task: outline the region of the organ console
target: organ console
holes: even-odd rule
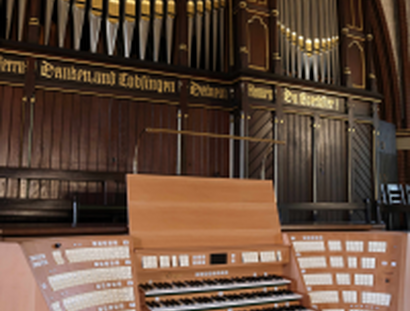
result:
[[[0,243],[0,310],[5,311],[81,311],[138,311],[191,311],[208,310],[263,311],[306,311],[310,310],[339,311],[390,310],[405,311],[409,301],[404,289],[410,285],[410,267],[406,262],[406,256],[410,256],[410,237],[403,233],[383,232],[291,232],[282,235],[271,182],[264,181],[144,175],[128,175],[127,180],[129,235],[62,237],[27,239],[9,239]]]

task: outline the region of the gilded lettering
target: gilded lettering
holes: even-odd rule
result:
[[[48,79],[51,79],[53,75],[53,68],[54,66],[46,61],[43,60],[41,66],[40,73],[41,77],[44,77]]]
[[[133,81],[134,79],[134,88],[139,89],[141,88],[141,81],[139,76],[137,75],[135,75]]]
[[[126,73],[121,73],[119,74],[119,78],[118,80],[119,86],[124,87],[129,87],[127,83],[128,79],[127,80],[128,74]]]
[[[60,67],[55,67],[54,70],[54,78],[57,79],[63,79],[62,68]]]
[[[163,81],[159,79],[157,81],[157,92],[161,94],[163,91]]]
[[[285,103],[290,103],[288,104],[292,103],[292,94],[290,90],[286,88],[284,90],[284,99]]]

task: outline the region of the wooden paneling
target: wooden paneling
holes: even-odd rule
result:
[[[355,131],[353,137],[353,148],[352,146],[353,154],[353,190],[354,188],[353,198],[354,202],[362,202],[364,199],[373,197],[372,155],[372,126],[365,124],[355,123]]]
[[[278,168],[278,172],[279,178],[277,187],[278,189],[278,202],[308,202],[312,201],[312,124],[310,116],[291,114],[285,115],[280,139],[285,141],[286,145],[282,146],[278,146],[279,153]]]
[[[318,178],[317,197],[317,202],[347,202],[347,137],[345,120],[320,119],[318,150],[318,161],[317,174]],[[347,215],[347,211],[319,211],[317,219],[329,221],[346,220]]]
[[[247,245],[280,244],[282,240],[274,193],[271,182],[265,181],[216,178],[204,178],[177,176],[127,175],[127,192],[130,235],[134,237],[136,248],[153,248],[212,247],[221,247]]]
[[[229,177],[229,140],[225,139],[220,139],[201,137],[186,136],[186,149],[187,175],[215,177]],[[205,132],[221,134],[229,134],[229,112],[221,110],[197,108],[190,108],[188,119],[188,130],[200,132]]]
[[[328,119],[320,119],[320,140],[318,144],[318,202],[347,202],[347,163],[346,126],[345,121]]]
[[[249,178],[260,179],[263,160],[265,159],[265,179],[272,179],[273,168],[272,145],[265,143],[257,143],[249,142],[249,157],[248,161],[249,165]],[[273,139],[273,131],[272,114],[270,111],[262,110],[253,110],[251,114],[251,118],[249,122],[249,136],[266,139]]]
[[[139,143],[139,171],[147,173],[164,174],[175,174],[176,160],[176,137],[168,134],[141,134],[146,127],[158,127],[176,129],[177,115],[177,107],[161,104],[153,104],[128,100],[39,89],[37,90],[33,113],[31,161],[30,167],[34,168],[96,171],[132,172],[135,144]],[[22,147],[21,138],[23,128],[22,119],[22,89],[17,87],[0,86],[1,105],[0,142],[2,146],[0,153],[0,166],[22,167],[28,161],[21,158]],[[42,198],[46,199],[70,198],[73,194],[77,195],[82,203],[103,204],[102,184],[94,182],[75,182],[47,180],[30,180],[28,184],[28,198]],[[0,187],[0,196],[7,198],[25,197],[20,179],[1,180]],[[106,184],[109,195],[106,203],[124,203],[124,183],[111,183]],[[30,126],[29,121],[25,119],[25,126]]]

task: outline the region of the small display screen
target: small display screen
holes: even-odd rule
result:
[[[218,254],[210,254],[210,264],[213,265],[223,264],[227,264],[227,254],[225,253],[222,253]]]

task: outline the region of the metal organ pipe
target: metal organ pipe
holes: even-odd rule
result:
[[[279,17],[278,22],[279,42],[282,65],[286,75],[308,80],[320,81],[324,83],[339,83],[339,71],[338,33],[337,0],[278,0]]]
[[[212,29],[213,33],[212,40],[213,52],[212,56],[213,64],[212,68],[215,72],[216,71],[217,61],[217,42],[218,20],[219,0],[214,0],[213,3],[213,7],[212,14],[213,12],[212,21]]]
[[[193,1],[192,0],[188,0],[187,3],[187,8],[188,28],[188,43],[187,41],[188,47],[187,46],[188,56],[188,66],[192,66],[191,62],[192,46],[193,28],[194,26],[193,21],[194,23],[195,9],[195,5]]]
[[[198,69],[200,66],[201,55],[202,35],[202,22],[204,11],[204,4],[202,0],[197,0],[196,7],[196,48],[197,46],[196,65]]]
[[[225,42],[225,4],[226,4],[225,0],[220,0],[219,19],[219,35],[220,41],[219,45],[220,51],[220,67],[222,72],[224,69],[225,64],[224,60],[225,56],[225,48],[224,50]]]
[[[68,17],[69,10],[70,6],[70,1],[68,0],[57,0],[58,16],[58,33],[59,47],[62,48],[64,47],[64,43],[66,32]]]
[[[45,45],[48,45],[51,25],[52,11],[53,13],[54,4],[55,0],[47,0],[46,4],[45,21],[45,27],[44,31],[45,41]]]
[[[173,30],[174,20],[176,15],[175,2],[174,0],[168,0],[167,5],[166,29],[167,55],[167,64],[171,64],[172,45],[173,39]]]
[[[90,29],[90,49],[93,54],[97,51],[97,46],[98,42],[101,23],[102,18],[103,6],[103,1],[101,0],[92,0],[91,2],[91,6],[89,11]]]
[[[136,0],[126,0],[125,7],[125,12],[123,25],[124,47],[124,56],[128,58],[130,56],[132,45],[132,40],[136,23]]]
[[[74,47],[75,51],[80,49],[80,44],[82,35],[82,31],[84,22],[85,10],[85,1],[83,0],[75,0],[72,7],[74,30]],[[45,30],[48,31],[50,30]]]
[[[153,0],[154,2],[154,18],[153,27],[154,39],[153,60],[158,63],[159,57],[160,43],[161,35],[161,31],[164,12],[164,4],[162,0]]]
[[[120,5],[119,0],[109,0],[108,5],[108,15],[106,21],[106,34],[108,54],[113,55],[114,54],[116,39],[118,31],[119,25],[120,9]]]
[[[140,13],[141,11],[139,24],[140,28],[139,30],[140,32],[140,59],[143,60],[145,59],[146,50],[148,38],[150,22],[151,18],[151,4],[149,0],[142,0],[141,2]]]
[[[211,25],[210,21],[212,6],[212,4],[210,0],[205,0],[205,50],[205,69],[209,70],[210,68],[210,31]]]

